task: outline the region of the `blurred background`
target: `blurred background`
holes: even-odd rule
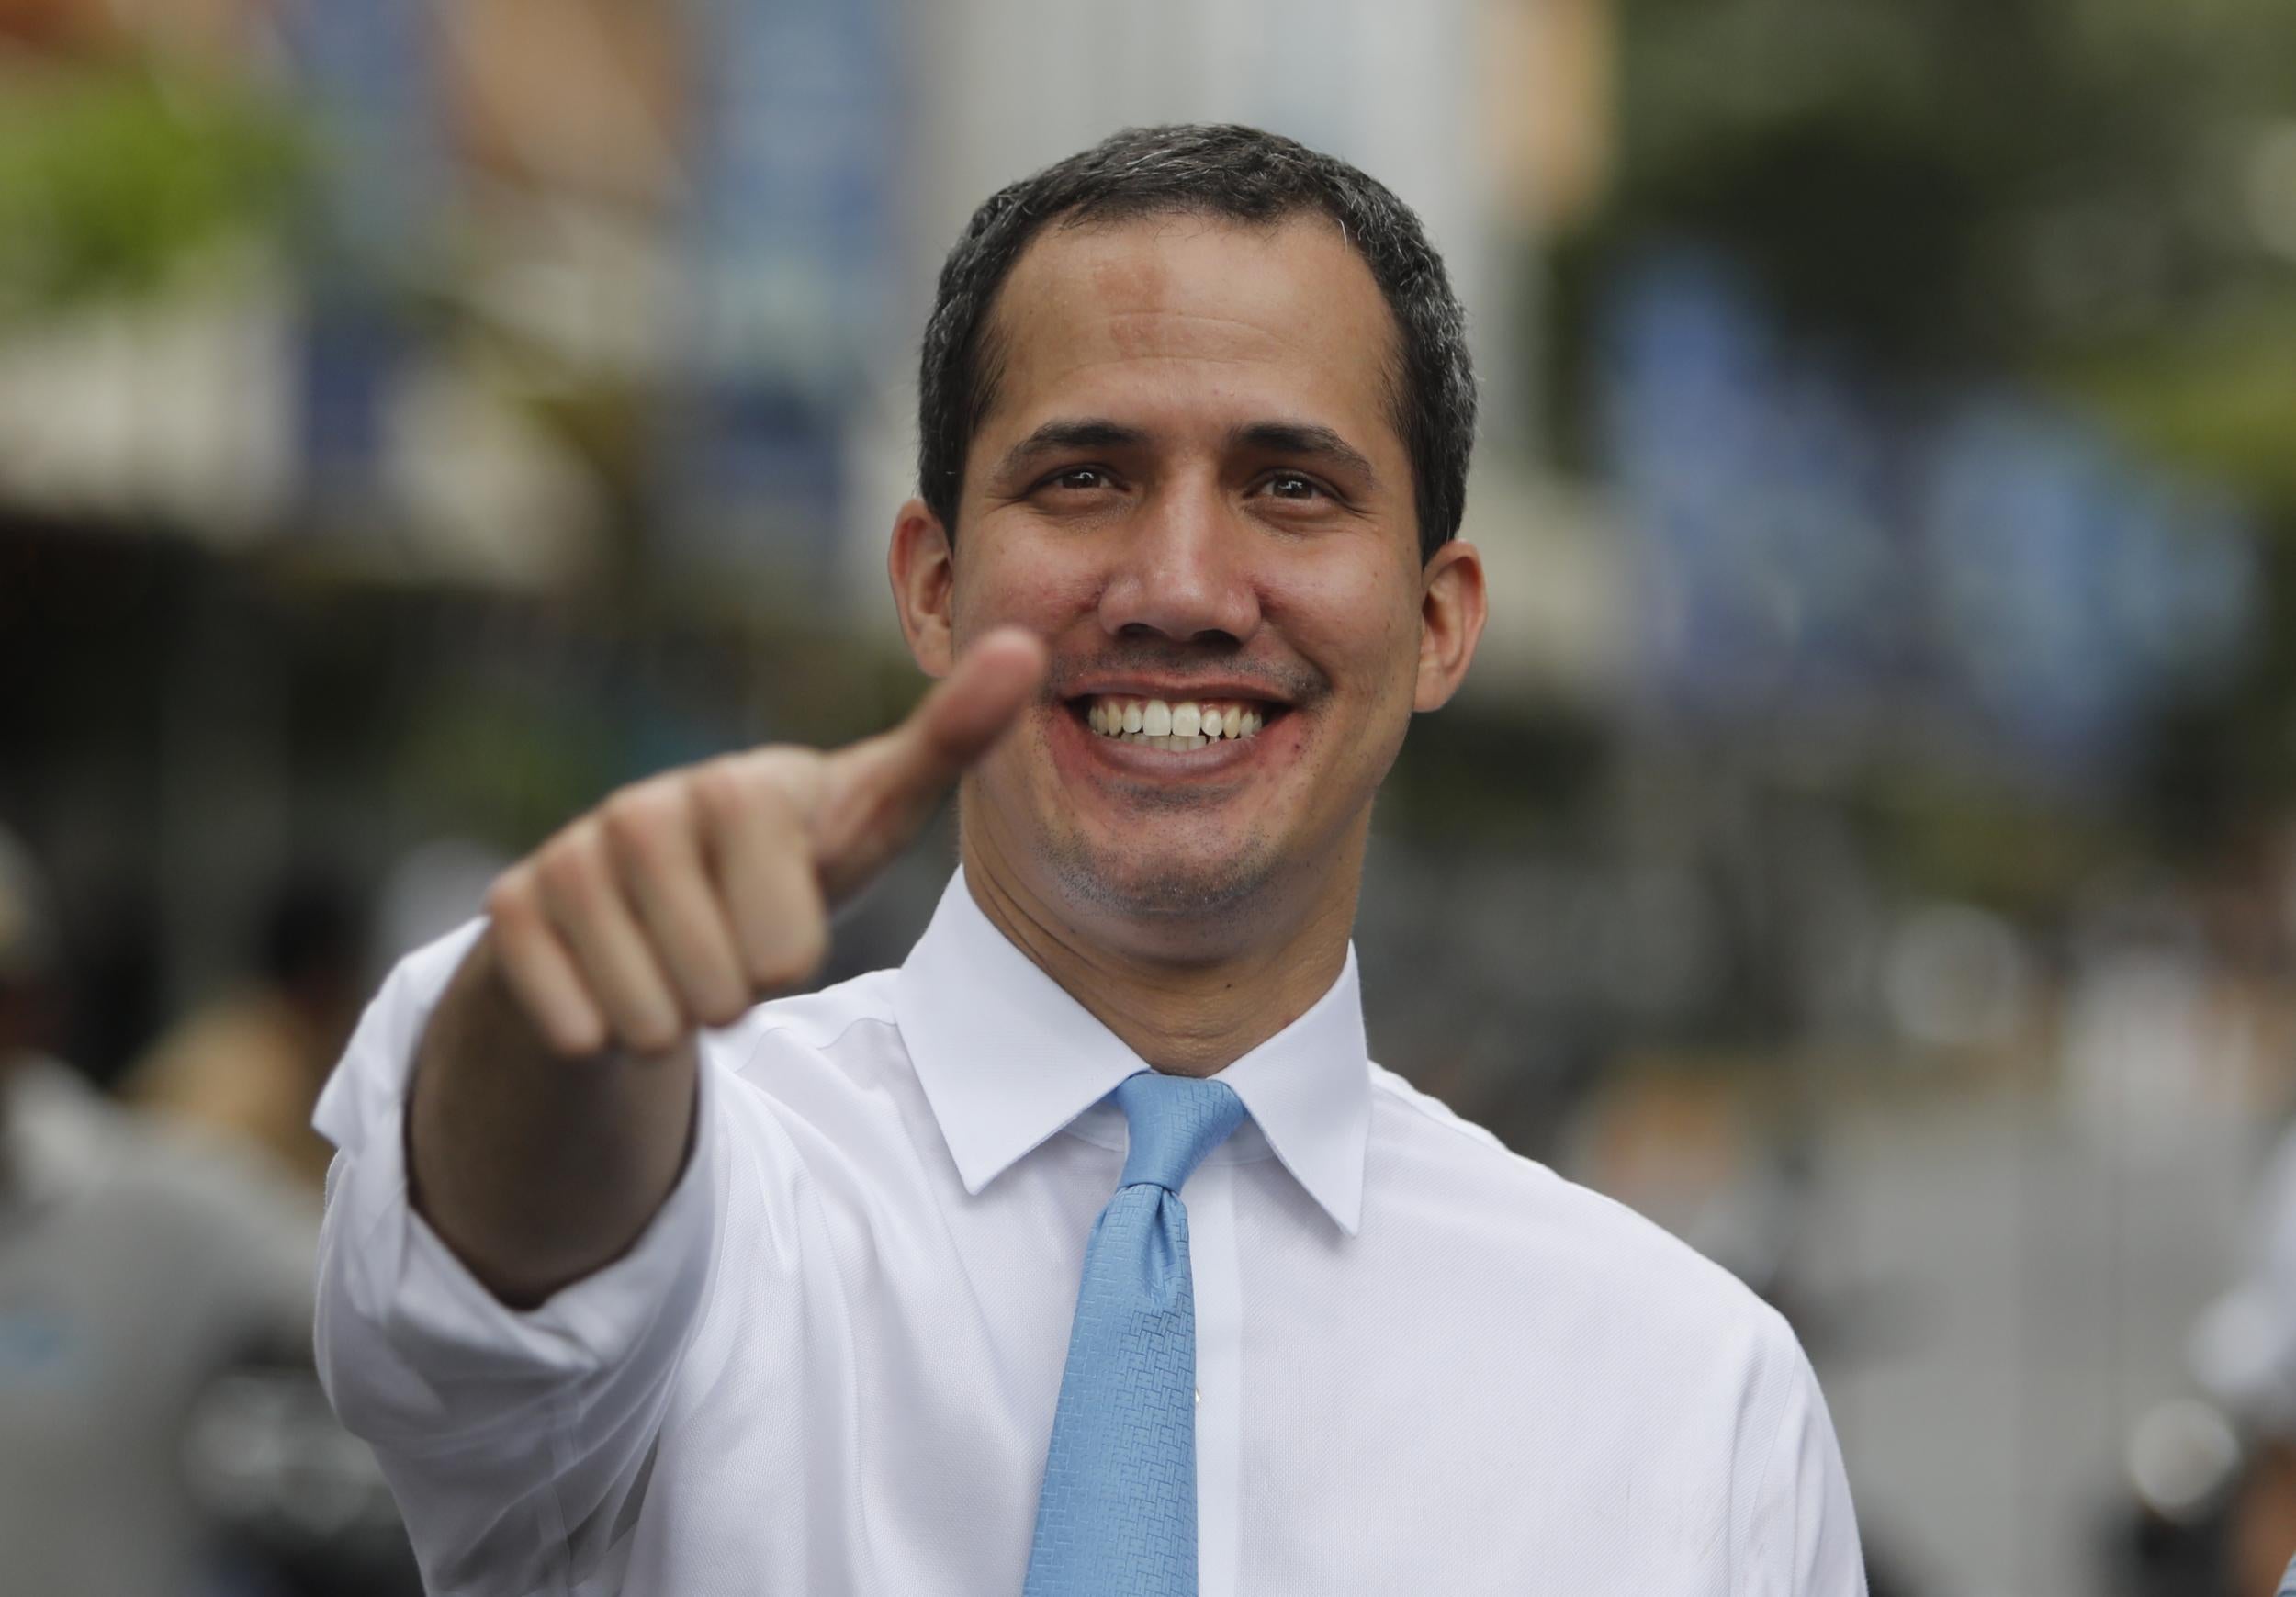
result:
[[[52,1593],[411,1591],[387,1498],[299,1367],[321,1147],[304,1119],[358,1004],[395,955],[468,916],[493,871],[619,782],[733,746],[874,731],[916,695],[881,576],[885,533],[913,473],[915,350],[939,259],[973,206],[997,186],[1131,122],[1245,119],[1355,159],[1422,211],[1469,308],[1487,404],[1467,524],[1494,578],[1494,621],[1467,697],[1418,726],[1383,803],[1359,935],[1376,1054],[1527,1153],[1637,1205],[1737,1271],[1790,1314],[1821,1370],[1856,1489],[1876,1595],[2262,1594],[2296,1544],[2296,1153],[2281,1153],[2296,1065],[2296,13],[2279,0],[0,0],[0,1589]],[[833,977],[900,959],[951,863],[946,835],[921,846],[843,927]]]

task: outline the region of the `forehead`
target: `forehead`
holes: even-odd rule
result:
[[[1304,212],[1266,225],[1179,214],[1047,229],[1031,241],[1008,275],[996,303],[986,347],[996,363],[996,385],[982,433],[1032,427],[1052,410],[1184,407],[1209,422],[1232,420],[1229,411],[1289,412],[1347,431],[1359,445],[1401,447],[1390,413],[1400,341],[1393,317],[1367,266],[1328,217]]]

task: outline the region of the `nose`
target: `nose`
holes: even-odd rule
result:
[[[1260,624],[1259,597],[1251,568],[1251,530],[1239,524],[1216,481],[1175,481],[1161,488],[1124,527],[1098,606],[1101,622],[1110,635],[1136,637],[1151,634],[1179,642],[1248,640]]]

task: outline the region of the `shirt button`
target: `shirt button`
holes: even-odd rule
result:
[[[1195,1390],[1195,1400],[1198,1405],[1200,1405],[1201,1398],[1201,1391],[1199,1386]]]

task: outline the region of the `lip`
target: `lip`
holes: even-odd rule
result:
[[[1271,692],[1266,682],[1246,678],[1179,680],[1128,675],[1085,678],[1064,687],[1061,697],[1064,704],[1093,697],[1122,697],[1164,701],[1167,703],[1238,701],[1289,708],[1290,702]]]

